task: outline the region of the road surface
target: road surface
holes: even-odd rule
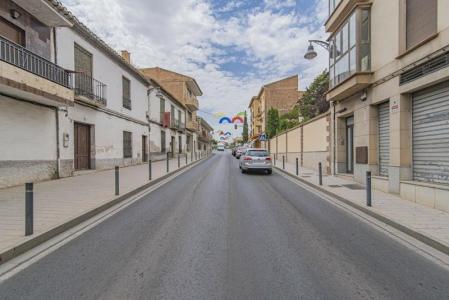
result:
[[[4,282],[0,286],[0,299],[427,299],[449,299],[449,272],[364,222],[277,174],[268,175],[244,175],[239,172],[237,160],[226,152],[218,154],[131,205]]]

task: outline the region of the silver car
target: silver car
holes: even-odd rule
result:
[[[239,163],[240,168],[242,173],[245,173],[249,171],[261,170],[268,174],[272,174],[272,161],[270,156],[267,150],[263,149],[255,148],[249,148],[241,155]]]

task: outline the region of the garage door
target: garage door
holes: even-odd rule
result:
[[[449,82],[444,83],[414,94],[413,99],[413,171],[414,180],[440,184],[449,184]]]
[[[389,102],[384,103],[378,106],[378,117],[379,125],[378,123],[379,131],[379,175],[387,177],[388,176],[389,160],[390,128],[389,124],[390,124]]]

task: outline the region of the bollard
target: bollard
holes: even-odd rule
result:
[[[197,152],[195,152],[195,160],[199,159],[197,157]]]
[[[34,216],[33,209],[33,203],[34,199],[33,190],[33,183],[26,183],[25,186],[25,236],[28,236],[33,234],[33,214]]]
[[[171,153],[167,152],[166,163],[166,168],[167,174],[169,171],[169,154]]]
[[[285,157],[283,154],[282,159],[282,168],[285,169]]]
[[[319,168],[318,172],[319,170],[319,185],[322,186],[322,165],[320,161],[318,168]]]
[[[180,156],[178,153],[178,168],[180,168]]]
[[[119,194],[119,166],[115,166],[115,195],[118,196]]]
[[[296,159],[296,176],[300,175],[299,174],[299,161],[297,157]]]
[[[372,206],[372,199],[371,182],[371,171],[367,171],[366,174],[366,183],[367,201],[367,206],[370,207]]]
[[[276,166],[276,154],[273,154],[274,158],[274,166]]]
[[[149,171],[148,169],[149,173],[149,180],[152,180],[152,162],[153,161],[149,160]]]
[[[185,157],[185,163],[187,166],[188,162],[188,156],[186,152]]]

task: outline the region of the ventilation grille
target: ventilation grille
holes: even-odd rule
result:
[[[400,77],[400,85],[403,85],[426,75],[437,71],[441,69],[449,66],[449,53],[446,53],[431,60],[412,69],[401,74]]]

